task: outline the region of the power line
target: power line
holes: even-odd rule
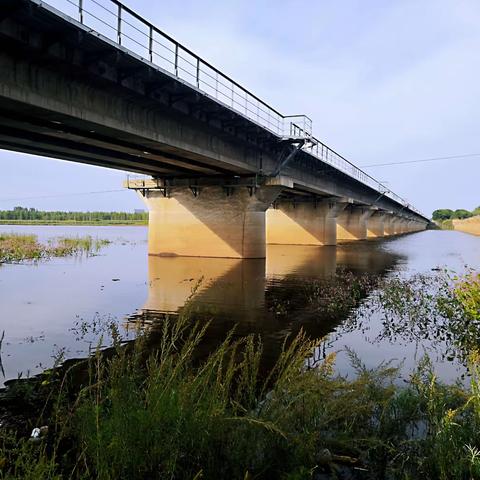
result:
[[[84,192],[68,193],[62,194],[46,195],[38,196],[24,197],[12,198],[0,199],[0,203],[14,201],[30,200],[35,199],[54,198],[74,196],[78,196],[94,194],[101,194],[108,193],[123,192],[128,191],[125,189],[119,189],[115,190],[110,190],[98,191]]]
[[[365,165],[360,166],[360,168],[367,168],[374,167],[389,166],[396,165],[413,164],[418,163],[435,161],[444,160],[456,159],[480,156],[480,153],[470,153],[472,154],[456,155],[454,156],[436,157],[421,159],[406,161],[393,162],[389,163],[385,163]]]

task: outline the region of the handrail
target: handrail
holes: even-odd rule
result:
[[[196,54],[118,0],[77,0],[51,0],[43,1],[35,0],[42,4],[49,5],[125,48],[145,61],[159,67],[216,100],[227,108],[231,109],[281,138],[305,139],[309,140],[303,150],[307,153],[380,192],[418,214],[424,216],[404,199],[390,191],[381,183],[317,139],[312,136],[312,121],[307,115],[284,115]],[[108,6],[114,6],[114,11],[110,10]]]

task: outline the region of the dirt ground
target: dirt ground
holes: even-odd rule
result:
[[[475,216],[470,218],[462,220],[453,220],[452,222],[455,230],[461,231],[472,234],[476,235],[480,235],[480,216]]]

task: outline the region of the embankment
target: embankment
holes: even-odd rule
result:
[[[460,220],[456,219],[452,220],[453,229],[476,235],[480,235],[480,215],[474,216],[466,219]]]

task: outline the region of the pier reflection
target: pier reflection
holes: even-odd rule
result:
[[[148,298],[142,310],[143,316],[147,315],[173,313],[179,312],[188,303],[190,309],[198,314],[208,314],[217,321],[224,323],[245,325],[245,331],[252,332],[273,328],[270,312],[274,309],[276,299],[295,295],[301,285],[308,281],[329,278],[341,269],[378,274],[391,270],[401,258],[378,245],[366,243],[364,247],[347,245],[335,247],[322,247],[270,245],[267,250],[267,258],[246,260],[232,259],[180,257],[148,257]]]
[[[138,314],[130,320],[149,325],[149,337],[152,347],[160,340],[162,322],[167,314],[181,313],[187,304],[191,321],[211,321],[202,344],[201,353],[207,354],[215,348],[234,327],[236,336],[244,336],[252,333],[261,335],[264,348],[264,360],[266,367],[274,362],[287,335],[297,333],[302,327],[311,337],[320,338],[337,328],[345,318],[333,318],[331,313],[323,312],[309,303],[306,288],[309,282],[337,282],[335,274],[340,271],[348,270],[356,273],[383,274],[394,268],[402,257],[385,249],[382,243],[366,242],[364,246],[358,244],[333,247],[291,246],[272,245],[267,248],[267,258],[252,260],[176,257],[148,257],[148,299]]]
[[[209,258],[177,257],[157,257],[151,256],[148,260],[149,279],[148,284],[148,298],[143,310],[170,313],[179,311],[188,301],[197,310],[206,310],[219,314],[227,314],[246,320],[264,306],[266,276],[264,259],[252,259],[248,260]]]
[[[233,259],[178,257],[148,257],[148,298],[142,310],[166,313],[177,312],[188,302],[198,310],[204,310],[217,314],[227,314],[238,321],[246,322],[255,320],[265,310],[265,292],[269,284],[274,284],[287,278],[324,278],[335,273],[337,264],[336,259],[337,251],[335,247],[316,247],[271,245],[268,249],[266,259],[249,259],[245,260]]]

